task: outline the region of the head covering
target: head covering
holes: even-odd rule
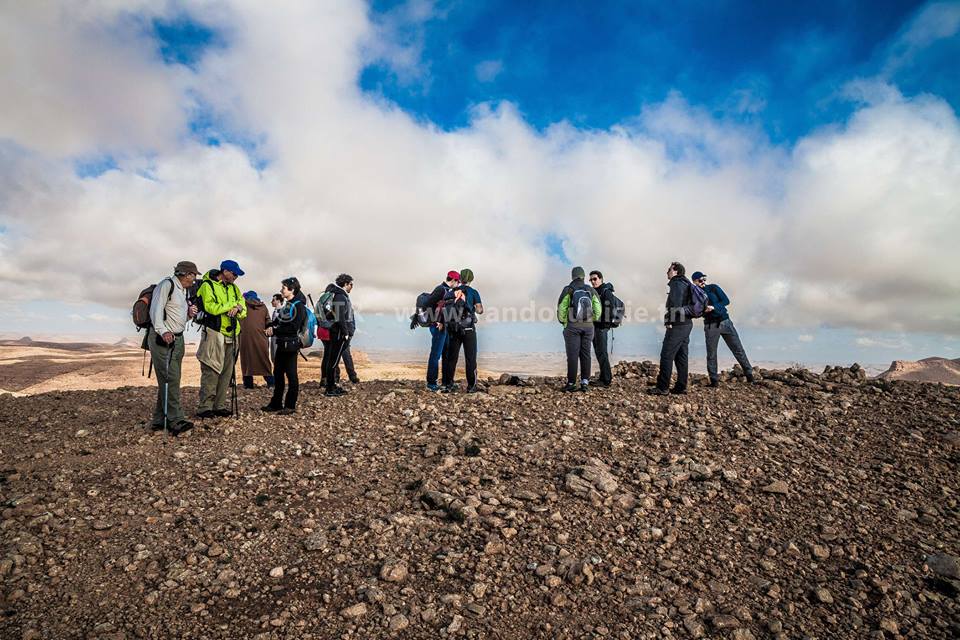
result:
[[[179,261],[174,269],[174,275],[186,275],[190,274],[201,275],[195,263],[190,261]]]
[[[696,271],[692,274],[691,279],[693,281],[697,281],[707,275],[699,271]]]
[[[251,290],[244,293],[243,296],[246,299],[259,300],[259,297],[256,291]]]
[[[448,272],[446,279],[449,280],[453,280],[460,281],[461,277],[459,272],[452,270]]]
[[[226,270],[230,271],[239,277],[244,275],[244,271],[240,267],[236,261],[228,259],[221,262],[220,266],[220,270],[222,271]]]
[[[571,276],[573,280],[581,279],[585,279],[585,271],[583,267],[578,266],[573,268],[571,272]]]
[[[467,284],[471,283],[474,279],[474,275],[471,269],[465,268],[460,271],[459,275],[459,279],[463,284]]]

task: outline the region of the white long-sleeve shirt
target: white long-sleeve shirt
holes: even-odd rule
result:
[[[178,334],[182,333],[186,327],[188,308],[185,289],[178,278],[174,276],[166,278],[159,282],[153,293],[150,310],[150,316],[154,330],[161,335],[167,332]]]

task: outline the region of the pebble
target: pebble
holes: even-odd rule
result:
[[[785,481],[781,480],[776,480],[767,485],[762,488],[762,491],[767,493],[782,494],[788,494],[788,485]]]
[[[341,610],[341,615],[347,618],[352,619],[358,618],[367,614],[367,605],[361,602]]]

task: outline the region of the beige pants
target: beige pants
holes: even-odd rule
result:
[[[220,410],[227,409],[227,394],[234,375],[236,355],[236,342],[231,342],[224,345],[223,364],[219,373],[213,368],[201,362],[201,374],[198,413],[209,410]]]

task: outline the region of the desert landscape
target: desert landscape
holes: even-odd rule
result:
[[[144,386],[0,396],[2,523],[0,527],[0,638],[517,638],[953,638],[960,634],[960,509],[960,388],[867,377],[863,369],[761,371],[763,383],[751,386],[729,371],[720,390],[707,389],[701,376],[687,396],[660,398],[646,394],[657,368],[649,363],[620,363],[612,388],[564,395],[557,378],[488,378],[484,394],[441,396],[405,380],[363,382],[344,398],[323,399],[316,383],[305,384],[299,414],[287,417],[262,415],[264,388],[241,394],[241,417],[209,421],[177,439],[144,427],[155,390]],[[132,382],[140,372],[123,358]]]

